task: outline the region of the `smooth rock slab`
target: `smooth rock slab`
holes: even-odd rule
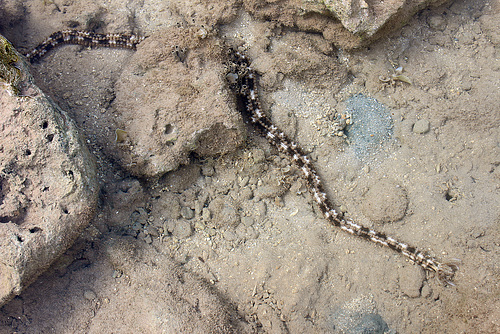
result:
[[[78,133],[75,125],[68,115],[51,102],[38,87],[31,84],[32,79],[27,70],[27,65],[20,60],[14,65],[21,69],[24,80],[22,93],[30,96],[16,96],[9,87],[0,86],[0,282],[0,307],[32,282],[61,254],[69,247],[80,233],[88,224],[94,213],[97,203],[98,188],[95,162]]]

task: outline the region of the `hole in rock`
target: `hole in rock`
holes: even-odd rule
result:
[[[168,125],[165,125],[165,129],[164,133],[167,135],[169,135],[169,134],[173,133],[174,130],[174,126],[170,124],[166,124]]]
[[[42,229],[38,227],[32,227],[34,228],[30,228],[29,231],[31,233],[35,233],[41,231],[42,231]]]

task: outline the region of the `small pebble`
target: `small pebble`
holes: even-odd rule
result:
[[[190,223],[186,221],[182,220],[179,220],[175,225],[173,232],[172,232],[174,236],[180,239],[184,239],[188,237],[192,234],[192,228]]]
[[[215,174],[215,170],[213,166],[211,165],[202,165],[201,170],[201,174],[204,176],[213,176]]]
[[[224,239],[228,241],[234,241],[238,239],[238,237],[236,233],[232,231],[226,231],[224,234]]]
[[[262,220],[265,218],[267,211],[266,203],[262,201],[260,201],[255,204],[255,211],[260,220]]]
[[[206,228],[206,224],[202,221],[195,221],[194,225],[194,229],[197,230],[205,230]]]
[[[146,230],[148,235],[152,235],[150,236],[157,238],[155,237],[159,237],[160,234],[157,228],[153,226],[148,226]]]
[[[211,213],[209,209],[207,208],[203,208],[202,211],[202,220],[206,222],[210,221],[211,217]]]
[[[250,200],[253,196],[253,191],[248,187],[244,187],[246,188],[241,189],[239,195],[239,199],[242,200]]]
[[[190,219],[194,218],[194,210],[188,207],[182,207],[181,210],[181,216],[186,219]]]
[[[139,223],[135,223],[129,228],[137,234],[138,233],[142,230],[142,225]]]
[[[430,122],[427,120],[423,119],[415,122],[413,126],[413,132],[417,134],[423,134],[427,133],[430,129]]]
[[[248,183],[250,179],[248,176],[246,176],[242,178],[239,181],[239,185],[241,188],[245,187]]]
[[[208,236],[212,237],[216,235],[217,234],[217,230],[214,228],[210,228],[206,229],[206,234],[207,232]]]
[[[436,16],[432,16],[428,17],[427,22],[430,28],[434,30],[443,31],[445,30],[447,24],[446,23],[445,19],[441,16],[435,15]]]
[[[253,225],[255,221],[254,220],[252,217],[248,217],[244,216],[245,217],[241,217],[241,222],[243,225],[248,227]]]
[[[151,235],[147,234],[149,235],[147,235],[144,237],[144,241],[148,244],[151,244],[153,241]]]
[[[422,297],[427,298],[431,297],[432,293],[432,290],[428,284],[424,284],[421,290],[421,295]]]
[[[148,214],[144,208],[140,207],[135,210],[135,211],[131,213],[130,218],[133,223],[137,223],[143,225],[147,224]]]
[[[257,239],[259,237],[259,233],[252,227],[248,227],[247,229],[247,233],[246,238],[249,239]]]
[[[176,221],[177,220],[169,220],[165,222],[165,228],[167,232],[172,233],[173,233],[174,229],[175,229]]]
[[[241,223],[236,227],[235,232],[239,239],[241,239],[245,240],[247,237],[247,227],[243,224]]]
[[[120,270],[114,270],[112,276],[114,278],[120,278],[123,274],[124,273]]]
[[[283,190],[282,186],[276,183],[277,184],[264,184],[258,187],[255,192],[255,197],[260,198],[273,198],[278,196],[282,194]]]
[[[212,214],[212,222],[218,226],[216,227],[227,226],[236,226],[240,223],[240,219],[237,206],[231,196],[228,195],[224,196],[218,197],[211,201],[208,208]]]
[[[252,150],[252,157],[255,164],[260,163],[265,161],[265,152],[261,149],[256,149]]]
[[[88,300],[94,300],[98,297],[97,296],[92,290],[86,290],[84,293],[84,298]]]

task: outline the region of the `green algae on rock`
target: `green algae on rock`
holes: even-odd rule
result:
[[[19,55],[10,42],[4,37],[0,34],[0,85],[4,86],[8,91],[10,95],[19,95],[19,85],[22,79],[22,73],[20,69],[16,64],[20,61]]]

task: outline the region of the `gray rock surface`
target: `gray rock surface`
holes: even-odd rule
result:
[[[260,18],[271,18],[286,26],[298,26],[301,30],[322,32],[324,37],[336,45],[343,48],[354,48],[364,45],[402,26],[418,11],[429,6],[439,6],[447,0],[414,0],[410,1],[400,0],[379,1],[371,0],[329,1],[320,0],[302,1],[284,0],[280,1],[262,0],[244,0],[245,8],[254,15]]]
[[[24,9],[22,1],[8,1],[0,0],[0,27],[5,27],[13,24],[21,20],[24,13]]]
[[[144,247],[132,238],[124,238],[115,240],[111,239],[105,245],[106,254],[112,266],[126,277],[132,290],[147,287],[147,293],[141,295],[124,293],[124,289],[120,289],[120,298],[114,298],[110,300],[109,305],[104,305],[106,312],[99,312],[90,327],[90,331],[107,326],[111,331],[126,332],[137,325],[136,316],[152,316],[143,329],[147,332],[182,333],[243,333],[247,332],[238,320],[236,311],[212,290],[208,285],[191,274],[185,271],[168,256],[158,252],[151,247]],[[127,317],[117,323],[113,317],[114,312],[122,312],[122,303],[125,299],[135,310],[132,317]],[[165,273],[161,278],[156,278],[155,273],[160,270]],[[144,306],[154,301],[153,310]],[[110,289],[114,285],[106,284]]]
[[[20,97],[6,87],[0,86],[0,122],[1,126],[0,131],[0,306],[16,295],[36,278],[62,253],[70,246],[93,216],[97,201],[98,187],[96,179],[95,162],[78,133],[75,125],[65,112],[52,103],[37,87],[31,84],[32,80],[25,65],[20,59],[14,66],[21,70],[24,82],[19,84],[24,88],[18,93],[28,95]]]
[[[154,177],[176,169],[181,164],[187,163],[189,155],[192,151],[199,156],[207,157],[232,151],[242,143],[244,137],[243,124],[225,80],[224,51],[217,39],[198,35],[199,30],[173,27],[152,34],[142,43],[132,57],[129,68],[125,69],[116,85],[116,99],[113,106],[114,110],[119,117],[117,124],[126,134],[126,139],[117,143],[117,148],[114,152],[124,167],[134,174],[143,177]]]

